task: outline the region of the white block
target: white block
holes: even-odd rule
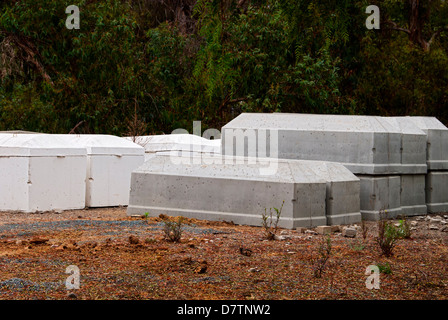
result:
[[[139,145],[116,136],[108,135],[76,135],[70,134],[68,135],[56,135],[71,145],[86,149],[87,154],[86,177],[86,194],[85,198],[86,206],[91,207],[107,207],[112,206],[127,205],[129,201],[129,196],[131,172],[138,167],[144,162],[144,149]]]
[[[41,134],[6,134],[0,134],[0,211],[19,211],[28,212],[58,210],[81,209],[85,207],[85,186],[86,150],[68,144],[60,138],[51,135]]]

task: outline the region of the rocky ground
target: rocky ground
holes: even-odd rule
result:
[[[391,257],[384,256],[377,243],[378,229],[377,222],[367,222],[363,225],[333,227],[328,236],[320,234],[329,231],[324,228],[276,231],[275,240],[267,240],[263,227],[238,226],[228,222],[214,222],[185,219],[180,243],[165,240],[163,217],[155,218],[127,217],[125,207],[32,214],[1,212],[0,217],[0,299],[251,299],[448,299],[448,214],[440,214],[409,218],[411,238],[398,240]],[[80,288],[67,290],[66,285],[66,267],[76,265],[80,273]],[[366,284],[366,268],[371,265],[379,266],[379,289],[367,289]]]

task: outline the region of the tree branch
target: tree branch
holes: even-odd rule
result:
[[[387,24],[391,25],[391,29],[394,30],[400,31],[405,33],[409,35],[411,34],[411,31],[408,29],[402,28],[398,26],[395,22],[389,20],[384,23]]]
[[[82,121],[81,121],[74,127],[70,130],[69,134],[75,134],[75,131],[79,126],[85,122],[83,119]]]
[[[439,36],[444,30],[448,30],[448,26],[447,26],[440,28],[440,29],[433,33],[429,41],[428,42],[429,45],[431,45],[435,38]]]

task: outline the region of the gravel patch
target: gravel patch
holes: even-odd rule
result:
[[[24,290],[33,291],[43,291],[60,289],[64,283],[62,281],[58,282],[47,282],[37,283],[27,280],[20,278],[12,278],[0,282],[0,290],[20,291]]]

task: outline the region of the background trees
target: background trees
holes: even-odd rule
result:
[[[0,130],[20,129],[47,132],[81,132],[110,133],[119,135],[169,132],[180,127],[191,130],[192,120],[202,120],[204,129],[211,127],[218,128],[241,112],[299,112],[396,115],[433,115],[448,124],[448,55],[448,3],[443,0],[338,0],[323,1],[309,0],[136,0],[76,1],[81,10],[81,30],[65,29],[65,8],[74,1],[7,0],[0,3]],[[381,30],[365,29],[365,8],[372,3],[381,8]]]

